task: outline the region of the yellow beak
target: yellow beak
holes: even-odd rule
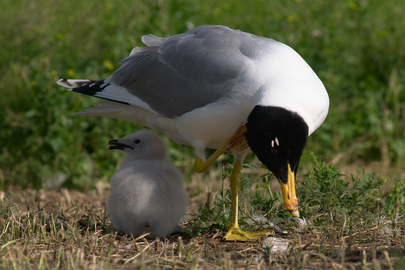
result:
[[[283,198],[286,209],[295,217],[299,217],[298,204],[295,187],[295,177],[294,172],[292,172],[289,163],[288,166],[288,173],[287,184],[285,184],[281,181],[279,180],[280,186],[281,184],[282,194]]]

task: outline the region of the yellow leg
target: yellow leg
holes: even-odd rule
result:
[[[194,165],[194,171],[198,173],[200,173],[205,172],[212,163],[222,154],[228,150],[226,148],[227,140],[209,159],[208,158],[206,162],[203,162],[197,155]]]
[[[231,223],[227,233],[225,237],[226,240],[235,241],[250,241],[258,239],[264,236],[272,234],[272,232],[268,231],[248,232],[244,232],[239,229],[238,222],[238,191],[240,184],[240,176],[243,162],[243,158],[237,157],[233,170],[230,177],[230,183],[232,198]],[[204,163],[197,155],[194,165],[194,170],[197,172],[205,172],[212,163],[222,154],[233,149],[238,151],[242,151],[249,147],[245,139],[246,128],[242,123],[239,127],[231,137],[225,141],[223,145]]]
[[[240,177],[242,166],[242,160],[237,158],[232,172],[230,178],[230,183],[232,198],[231,221],[227,234],[225,235],[225,239],[231,241],[250,241],[258,239],[264,236],[272,234],[273,233],[270,231],[245,232],[240,230],[238,224],[238,191],[240,184]]]
[[[238,151],[242,151],[249,147],[245,139],[246,128],[244,124],[241,124],[231,137],[227,139],[221,147],[205,162],[203,162],[197,155],[194,165],[194,171],[199,173],[204,172],[208,169],[208,168],[219,156],[225,152],[229,151],[232,149],[234,149]]]

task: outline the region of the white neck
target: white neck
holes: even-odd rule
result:
[[[265,85],[255,94],[254,105],[281,107],[298,114],[302,117],[308,126],[308,136],[320,126],[326,117],[329,105],[329,100],[325,89],[322,83],[314,85],[304,81],[296,80],[296,79],[292,81],[284,80]]]

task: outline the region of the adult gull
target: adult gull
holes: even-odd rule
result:
[[[327,115],[329,104],[329,99],[325,87],[309,65],[290,47],[277,41],[221,26],[203,25],[184,33],[167,38],[162,38],[151,35],[142,36],[142,41],[147,47],[135,47],[128,58],[122,61],[122,66],[106,79],[98,81],[61,79],[57,82],[71,91],[98,97],[108,101],[94,103],[95,107],[78,114],[90,116],[104,116],[132,121],[163,133],[179,144],[190,145],[195,148],[197,156],[194,168],[197,172],[205,171],[212,162],[225,151],[231,152],[235,157],[235,164],[230,179],[232,198],[231,223],[225,239],[245,241],[259,238],[270,233],[266,231],[258,232],[242,232],[238,226],[238,193],[242,163],[247,153],[253,152],[266,167],[275,174],[281,186],[284,202],[287,209],[294,216],[299,217],[298,204],[295,189],[295,180],[301,156],[305,148],[308,136],[322,124]],[[218,149],[208,160],[205,156],[204,148]]]

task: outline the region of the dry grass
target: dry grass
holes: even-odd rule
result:
[[[340,237],[343,228],[332,228],[327,232],[315,229],[307,229],[302,232],[291,227],[286,234],[278,234],[274,236],[290,240],[289,250],[283,253],[269,253],[263,246],[262,240],[247,243],[222,241],[223,232],[208,231],[197,237],[189,235],[177,235],[162,239],[148,239],[144,236],[137,237],[121,235],[112,229],[105,212],[108,187],[100,184],[96,192],[85,194],[78,191],[63,189],[59,191],[12,189],[13,194],[1,192],[2,199],[0,223],[1,259],[0,268],[5,269],[114,269],[118,268],[135,269],[250,269],[263,269],[268,268],[289,269],[399,269],[405,266],[401,259],[405,256],[404,242],[405,228],[404,224],[399,224],[393,229],[389,226],[390,221],[384,221],[363,231],[353,232],[349,237]],[[189,198],[196,203],[204,203],[201,195],[197,199]]]

